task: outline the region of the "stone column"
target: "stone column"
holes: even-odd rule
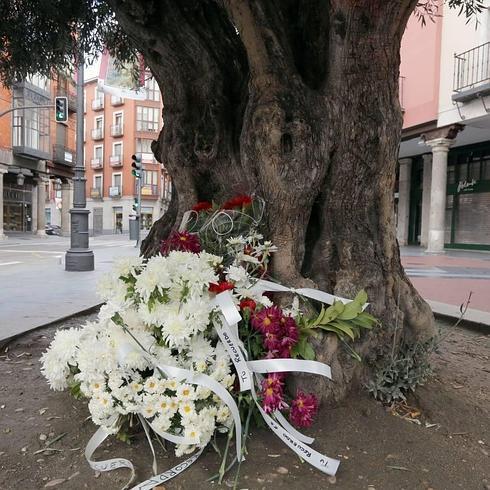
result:
[[[39,186],[35,185],[32,187],[31,200],[31,217],[30,215],[31,220],[30,222],[31,228],[30,233],[35,234],[36,234],[37,226],[38,204],[38,187]]]
[[[39,236],[46,236],[45,227],[45,210],[46,192],[45,185],[46,179],[42,177],[39,177],[36,179],[37,183],[37,227],[36,234]]]
[[[0,240],[7,239],[7,237],[4,233],[4,219],[3,198],[4,200],[3,193],[3,177],[6,172],[7,174],[7,169],[1,168],[0,169]]]
[[[422,156],[423,160],[423,181],[422,204],[421,229],[421,246],[427,247],[428,243],[429,218],[430,214],[430,197],[432,174],[432,154],[425,154]]]
[[[432,147],[432,167],[430,199],[429,223],[427,249],[427,253],[444,253],[445,216],[446,198],[447,174],[447,163],[449,148],[453,141],[452,139],[442,138],[435,139],[426,141],[426,144]]]
[[[400,246],[407,245],[408,241],[409,220],[410,202],[410,194],[411,174],[412,162],[411,158],[405,158],[399,160],[400,169],[399,174],[398,205],[398,210],[397,237]]]
[[[62,236],[70,236],[70,209],[72,205],[72,183],[71,182],[67,183],[63,183],[61,186],[61,197],[62,201],[61,216],[61,230]]]

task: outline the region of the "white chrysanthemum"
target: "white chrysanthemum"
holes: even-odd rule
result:
[[[194,387],[188,384],[181,384],[177,390],[176,396],[179,402],[181,402],[192,401],[196,399],[196,393]]]
[[[180,457],[191,453],[195,450],[197,446],[195,445],[191,445],[177,444],[175,450],[176,457]]]
[[[226,423],[228,419],[231,415],[230,409],[226,405],[222,405],[217,409],[216,419],[218,423],[222,423],[222,424]]]
[[[183,345],[192,332],[192,325],[188,322],[183,314],[177,310],[178,311],[168,311],[167,317],[164,319],[161,330],[164,337],[171,347],[175,347]]]
[[[165,432],[169,430],[171,426],[171,418],[165,413],[158,413],[151,423],[152,427],[153,427],[157,430],[163,432]]]
[[[184,419],[187,418],[192,418],[195,414],[195,406],[193,401],[187,400],[189,401],[184,401],[179,403],[179,407],[178,410],[181,415]]]
[[[188,347],[188,355],[194,363],[205,363],[210,360],[214,354],[214,349],[211,345],[208,339],[202,334],[197,334],[192,337],[189,342]]]
[[[139,257],[124,257],[118,258],[114,260],[113,268],[113,272],[117,277],[122,276],[127,276],[131,273],[137,268],[141,267],[143,264],[143,258],[138,256]]]
[[[112,273],[107,273],[102,275],[100,279],[97,281],[96,290],[99,297],[105,301],[110,301],[118,305],[123,304],[126,300],[126,296],[128,292],[126,284],[117,277]]]
[[[42,355],[41,360],[42,366],[41,370],[53,390],[62,390],[67,388],[67,379],[70,374],[70,365],[75,366],[77,362],[81,332],[79,329],[70,329],[68,330],[60,330],[56,332],[54,339],[46,352]]]
[[[250,281],[250,277],[245,268],[241,266],[230,265],[226,271],[226,276],[227,280],[232,282],[238,287],[245,287],[249,285]]]
[[[144,385],[144,388],[147,393],[154,394],[158,392],[160,388],[160,381],[157,377],[153,376],[148,377],[150,378],[146,378]]]

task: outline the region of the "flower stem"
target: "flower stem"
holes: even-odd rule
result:
[[[242,462],[243,460],[243,456],[246,452],[246,444],[251,416],[253,412],[253,407],[252,403],[250,403],[244,428],[242,436],[242,441],[241,455],[242,457],[238,465],[238,466],[234,481],[233,490],[236,490]]]
[[[219,471],[219,475],[218,484],[221,484],[224,476],[226,472],[226,462],[230,443],[233,436],[234,429],[234,425],[229,431],[225,448],[222,462]]]

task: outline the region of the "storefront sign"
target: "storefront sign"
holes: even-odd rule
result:
[[[464,180],[465,181],[460,181],[458,182],[457,193],[464,192],[470,192],[474,191],[474,186],[475,186],[477,182],[474,178],[470,181]]]

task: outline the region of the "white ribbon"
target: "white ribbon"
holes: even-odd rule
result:
[[[265,292],[288,292],[301,295],[327,304],[332,305],[335,301],[339,301],[345,304],[352,302],[352,300],[327,293],[326,292],[311,288],[290,288],[270,281],[259,279],[249,290],[256,294],[262,294]],[[369,303],[367,303],[363,306],[363,310],[367,307]]]
[[[128,468],[132,471],[130,478],[124,489],[134,480],[135,474],[134,466],[129,460],[122,458],[117,458],[101,461],[93,461],[91,458],[96,450],[110,434],[101,426],[90,439],[85,449],[85,456],[88,463],[93,470],[101,472],[110,471],[120,468]],[[109,426],[116,422],[117,417],[113,417],[109,422]]]
[[[186,460],[170,469],[143,482],[133,487],[131,490],[150,490],[159,485],[166,482],[171,479],[177,476],[184,471],[198,459],[201,455],[204,449],[203,448]]]

